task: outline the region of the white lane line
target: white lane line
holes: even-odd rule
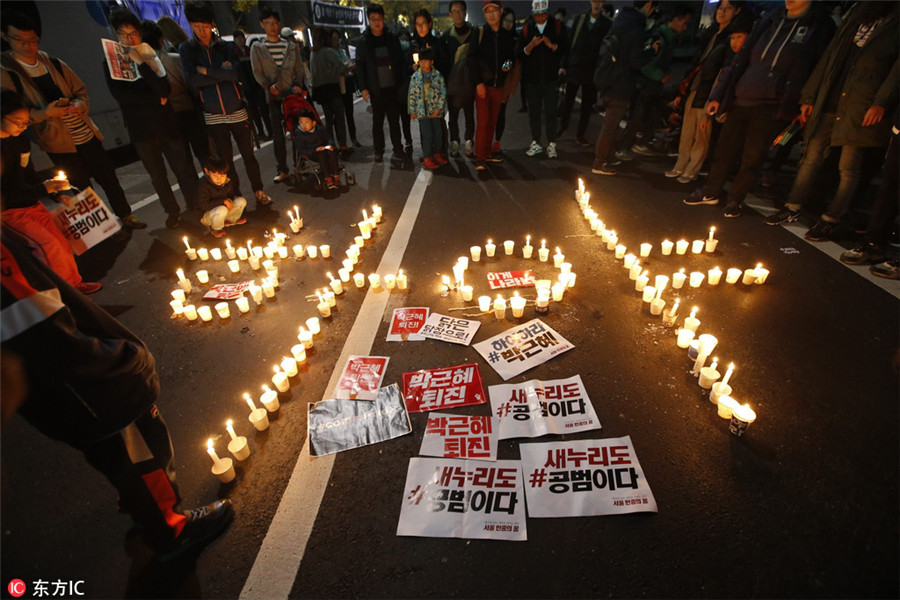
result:
[[[239,597],[246,600],[265,599],[287,599],[297,575],[334,463],[334,454],[311,460],[307,441],[303,447],[264,540]],[[376,293],[370,287],[351,329],[322,399],[328,399],[340,376],[343,366],[351,355],[369,355],[390,295],[384,289]],[[432,180],[432,173],[420,170],[376,272],[396,272],[404,255],[427,188]]]

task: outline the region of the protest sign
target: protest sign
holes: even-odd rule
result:
[[[447,537],[523,541],[527,540],[525,510],[519,461],[504,460],[489,464],[446,458],[411,458],[409,465],[397,533],[402,536]]]
[[[562,434],[602,428],[580,376],[576,375],[571,378],[547,381],[533,380],[521,383],[489,386],[489,395],[493,413],[499,420],[498,439],[526,437],[538,437],[548,434]]]
[[[110,76],[114,80],[129,81],[133,81],[141,78],[138,66],[128,55],[125,47],[121,43],[106,39],[101,39],[102,46]]]
[[[456,366],[403,373],[403,395],[409,413],[415,413],[433,410],[483,404],[488,401],[484,393],[479,370],[477,364],[472,363]]]
[[[118,219],[95,192],[89,187],[73,197],[55,207],[52,212],[52,216],[66,238],[74,254],[79,255],[122,229]]]
[[[499,289],[525,287],[535,287],[535,273],[531,270],[515,270],[517,271],[493,272],[489,272],[487,276],[490,289]]]
[[[657,505],[637,458],[629,436],[618,438],[561,442],[520,444],[520,450],[529,517],[546,517],[596,516],[639,512],[657,512]]]
[[[215,284],[204,294],[203,299],[216,300],[231,300],[236,299],[250,289],[251,281],[244,282],[229,284]]]
[[[346,364],[334,391],[335,398],[362,400],[374,400],[383,379],[389,357],[358,356],[350,356]]]
[[[431,413],[428,419],[419,455],[480,460],[495,461],[497,449],[497,434],[496,419],[488,416],[474,416]]]
[[[477,321],[450,317],[436,313],[431,313],[428,317],[424,326],[420,329],[419,333],[424,337],[469,346],[481,323]]]
[[[505,381],[545,362],[555,356],[574,348],[572,344],[539,319],[535,319],[517,326],[489,339],[478,343],[473,346]]]
[[[373,402],[341,399],[326,400],[308,405],[308,437],[311,456],[321,456],[376,443],[396,438],[411,432],[411,424],[401,396],[399,386],[393,384],[378,390],[376,398]]]
[[[429,313],[429,309],[422,307],[407,307],[394,309],[386,340],[389,342],[412,341],[421,341],[427,338],[418,333],[425,323]]]

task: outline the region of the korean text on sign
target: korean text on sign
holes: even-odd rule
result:
[[[374,400],[377,396],[377,392],[385,373],[389,357],[361,356],[350,356],[347,363],[335,389],[334,394],[336,398],[368,400]]]
[[[498,289],[525,287],[534,287],[535,283],[535,273],[531,270],[524,271],[519,270],[515,271],[495,272],[489,272],[487,276],[491,290]]]
[[[424,325],[429,315],[429,309],[426,307],[407,307],[403,308],[394,309],[386,340],[390,342],[398,341],[420,341],[426,339],[419,332]]]
[[[497,443],[496,426],[494,418],[487,416],[452,415],[441,413],[431,413],[427,422],[420,453],[424,456],[441,456],[449,458],[462,458],[492,461],[496,460]]]
[[[403,394],[409,413],[422,412],[439,409],[482,404],[488,402],[484,392],[478,366],[473,363],[451,367],[403,373]]]
[[[53,209],[52,214],[57,224],[67,239],[74,253],[79,255],[119,230],[121,226],[116,218],[112,218],[112,213],[102,200],[90,187],[81,192],[70,201],[68,205],[61,204]]]
[[[540,364],[563,352],[570,350],[575,347],[558,333],[538,319],[535,319],[473,346],[505,381]]]
[[[499,420],[499,439],[507,439],[521,437],[537,437],[551,433],[558,434],[570,433],[601,428],[600,423],[580,376],[576,375],[571,378],[547,381],[533,380],[517,384],[506,384],[490,386],[489,393],[493,412]]]
[[[437,313],[431,313],[425,324],[419,331],[420,334],[427,338],[439,340],[462,345],[468,345],[471,341],[480,326],[480,321],[469,320],[451,317]]]

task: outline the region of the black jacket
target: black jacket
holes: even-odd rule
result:
[[[602,12],[592,26],[590,22],[590,12],[577,16],[568,35],[570,47],[567,58],[567,80],[583,85],[593,83],[593,77],[599,57],[599,53],[603,38],[607,35],[613,22]]]
[[[244,107],[239,84],[240,74],[239,57],[235,46],[214,35],[212,42],[208,48],[202,46],[195,37],[178,46],[186,81],[199,92],[203,109],[207,113],[216,115],[229,114],[236,112]],[[204,66],[208,73],[204,75],[196,70],[198,66]],[[227,61],[232,65],[226,68],[221,65]]]
[[[710,94],[721,69],[733,59],[734,53],[730,47],[730,38],[733,22],[720,31],[715,25],[701,40],[701,46],[691,65],[689,72],[693,72],[699,66],[691,81],[687,82],[687,88],[688,96],[692,87],[696,92],[693,104],[690,108],[703,108]]]
[[[367,90],[371,96],[378,96],[381,92],[378,80],[377,63],[374,46],[375,36],[371,34],[371,29],[367,28],[357,46],[357,61],[356,72],[358,89]],[[390,68],[394,75],[397,90],[403,88],[409,76],[408,70],[398,38],[385,29],[381,37],[384,37],[387,45]]]
[[[654,54],[653,50],[646,47],[647,36],[646,27],[646,18],[643,13],[631,7],[626,6],[620,9],[610,28],[608,36],[615,36],[617,52],[612,84],[603,93],[605,97],[621,100],[630,101],[635,93],[640,70],[651,60]]]
[[[224,184],[220,186],[215,185],[205,174],[200,180],[197,187],[197,205],[204,213],[216,207],[224,204],[224,200],[231,200],[237,196],[232,179],[228,178]]]
[[[179,137],[179,133],[175,125],[174,113],[168,102],[162,104],[160,99],[168,97],[171,92],[171,86],[167,76],[159,77],[146,62],[137,66],[142,78],[132,81],[115,80],[111,78],[105,61],[103,61],[103,70],[109,90],[120,106],[132,143]]]
[[[15,137],[0,138],[0,158],[2,162],[0,174],[0,206],[3,210],[29,207],[39,202],[42,197],[46,196],[46,191],[35,171],[31,160],[23,167],[21,163],[22,155],[31,153],[30,143],[26,134]]]
[[[310,156],[315,153],[317,148],[321,146],[334,146],[328,131],[321,123],[316,123],[315,128],[308,132],[301,129],[298,124],[292,132],[292,136],[294,147],[300,156]]]
[[[535,47],[530,54],[525,54],[525,48],[536,36],[540,35],[532,16],[526,21],[521,30],[516,51],[517,56],[522,62],[522,77],[525,82],[540,84],[558,82],[560,68],[566,68],[569,42],[565,25],[550,16],[546,22],[543,35],[557,46],[556,52],[543,43]]]
[[[508,62],[511,67],[515,57],[516,38],[514,33],[500,26],[496,32],[489,25],[473,29],[468,40],[470,48],[467,60],[471,61],[469,65],[472,81],[476,86],[482,83],[491,88],[503,88],[509,69],[503,70],[504,65]],[[480,34],[482,40],[477,40]]]
[[[415,53],[421,53],[422,49],[427,47],[433,49],[435,55],[434,66],[446,80],[449,76],[453,61],[453,56],[448,55],[448,47],[440,38],[436,37],[433,31],[428,34],[424,39],[414,32],[411,42],[411,51]]]

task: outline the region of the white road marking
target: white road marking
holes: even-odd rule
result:
[[[243,599],[287,599],[296,578],[334,463],[334,454],[311,460],[307,441],[304,445],[255,561],[239,597]],[[322,399],[328,399],[340,376],[343,367],[350,355],[366,355],[370,352],[390,295],[383,289],[376,293],[370,287],[351,329]],[[399,269],[423,200],[426,189],[432,180],[432,173],[420,170],[376,272],[391,273]]]

